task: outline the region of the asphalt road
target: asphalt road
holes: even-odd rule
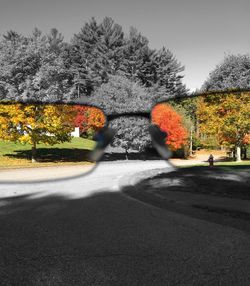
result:
[[[96,170],[87,176],[71,180],[38,184],[0,184],[0,285],[105,285],[227,285],[250,285],[250,234],[236,228],[153,206],[131,198],[124,194],[122,186],[136,183],[137,178],[143,178],[143,171],[147,171],[147,175],[163,168],[167,172],[172,168],[162,161],[151,162],[105,162],[99,165]],[[132,176],[138,172],[138,176]]]

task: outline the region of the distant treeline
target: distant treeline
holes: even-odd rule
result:
[[[187,90],[182,82],[184,66],[175,58],[172,52],[164,47],[159,50],[150,49],[148,39],[132,27],[127,35],[123,32],[123,28],[112,19],[107,17],[100,24],[93,18],[85,23],[78,33],[74,35],[69,43],[65,42],[63,36],[54,27],[47,36],[35,28],[30,36],[23,36],[14,31],[8,31],[2,38],[0,44],[0,93],[2,98],[17,98],[24,99],[35,98],[40,100],[49,99],[78,98],[84,96],[91,96],[99,86],[109,81],[110,76],[122,76],[145,87],[149,91],[160,96],[164,94],[179,95],[186,94]]]

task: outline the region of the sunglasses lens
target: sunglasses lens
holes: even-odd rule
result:
[[[235,91],[227,92],[210,92],[184,98],[173,99],[163,103],[157,104],[153,109],[151,115],[153,124],[158,127],[161,132],[165,132],[165,137],[158,132],[157,138],[156,142],[163,142],[172,152],[171,162],[176,165],[187,165],[192,164],[205,165],[209,165],[209,157],[213,156],[213,161],[221,161],[240,160],[249,156],[250,133],[250,92]],[[163,143],[161,143],[161,150],[163,150]],[[188,160],[179,160],[181,159],[190,159]]]
[[[0,109],[0,182],[25,182],[44,181],[68,178],[84,174],[92,170],[96,163],[96,160],[100,158],[107,143],[100,146],[100,137],[97,136],[101,131],[105,124],[105,117],[103,113],[100,109],[93,107],[81,105],[49,104],[45,104],[1,103]],[[98,145],[99,151],[98,156],[92,156]],[[108,140],[103,133],[103,140]]]

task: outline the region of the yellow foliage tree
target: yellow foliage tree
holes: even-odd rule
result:
[[[13,103],[9,104],[0,104],[0,139],[4,140],[24,143],[28,143],[32,145],[32,162],[36,161],[36,147],[38,143],[43,143],[51,145],[64,142],[71,140],[71,132],[74,126],[75,110],[72,106],[67,105],[39,104],[32,104]]]
[[[250,132],[250,92],[232,92],[227,94],[212,94],[204,96],[200,96],[197,107],[197,116],[199,124],[199,129],[202,134],[216,136],[219,143],[222,145],[236,148],[238,162],[241,158],[240,149],[245,145],[250,143],[248,139]]]

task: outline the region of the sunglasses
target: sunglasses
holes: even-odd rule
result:
[[[29,102],[5,101],[0,102],[0,179],[0,183],[38,182],[78,177],[88,173],[95,168],[98,162],[108,157],[116,158],[115,154],[123,154],[128,157],[132,154],[145,154],[144,159],[157,155],[151,150],[156,149],[159,159],[168,160],[173,156],[192,156],[199,148],[222,149],[230,156],[234,156],[239,160],[247,154],[250,141],[250,103],[249,99],[250,91],[237,89],[210,92],[194,93],[188,96],[165,99],[155,104],[147,102],[142,106],[138,106],[132,101],[127,104],[125,112],[114,105],[106,108],[100,104],[91,103],[91,98],[83,99],[78,99],[72,102],[57,101],[53,103],[36,101]]]

